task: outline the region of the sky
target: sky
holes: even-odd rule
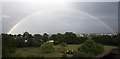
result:
[[[2,26],[2,31],[4,33],[18,34],[27,31],[33,34],[38,33],[45,33],[45,32],[50,34],[55,33],[73,32],[78,33],[113,33],[118,32],[118,3],[116,2],[64,2],[61,0],[59,2],[57,1],[49,2],[51,1],[39,1],[33,2],[35,1],[27,2],[2,2],[2,25],[1,24],[0,26]]]

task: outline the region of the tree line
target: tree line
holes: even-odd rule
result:
[[[15,35],[2,33],[2,52],[3,56],[11,55],[7,53],[9,52],[12,53],[16,52],[14,50],[15,48],[30,47],[40,47],[43,43],[48,41],[50,40],[54,40],[53,44],[56,45],[60,44],[64,42],[68,44],[81,44],[85,42],[86,40],[91,39],[98,43],[105,45],[111,45],[118,46],[120,42],[120,34],[112,35],[99,35],[93,34],[87,35],[89,34],[83,34],[83,36],[80,36],[72,32],[67,32],[63,34],[60,33],[49,35],[46,33],[42,34],[44,35],[39,34],[35,34],[33,35],[28,32],[25,32],[22,34]]]
[[[64,34],[59,33],[55,34],[49,35],[46,33],[42,34],[44,35],[39,34],[35,34],[33,35],[27,32],[26,31],[23,35],[21,34],[15,35],[2,33],[2,40],[3,44],[2,42],[3,46],[5,45],[9,45],[8,44],[14,47],[20,48],[23,47],[38,47],[43,43],[50,40],[54,40],[53,44],[55,45],[59,44],[63,42],[66,42],[68,44],[79,44],[83,42],[88,38],[86,37],[78,37],[75,33],[69,32],[67,32]]]
[[[7,44],[9,46],[10,45],[14,47],[20,48],[21,47],[38,47],[43,43],[50,40],[54,40],[53,44],[55,45],[59,44],[63,42],[66,42],[68,44],[80,44],[85,42],[86,40],[91,39],[95,41],[96,42],[101,43],[99,44],[110,45],[116,45],[114,46],[119,45],[120,41],[120,34],[113,35],[109,36],[111,35],[99,35],[93,34],[89,35],[85,35],[81,37],[82,36],[79,36],[76,34],[72,32],[67,32],[63,34],[60,33],[49,35],[46,33],[42,34],[44,35],[39,34],[35,34],[33,35],[27,32],[24,32],[23,36],[22,34],[15,35],[2,33],[2,44],[3,46]]]

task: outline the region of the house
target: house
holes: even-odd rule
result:
[[[50,40],[47,42],[49,42],[53,43],[54,41],[55,40]]]

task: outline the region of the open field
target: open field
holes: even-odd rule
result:
[[[55,51],[51,53],[46,53],[48,54],[42,53],[42,52],[40,48],[41,47],[32,47],[22,48],[18,48],[16,49],[16,53],[11,55],[14,55],[12,56],[19,57],[39,57],[43,56],[48,57],[62,57],[63,54],[62,53],[57,51],[58,47],[59,48],[61,47],[58,45],[54,45]],[[81,45],[67,45],[69,46],[65,48],[70,50],[74,49],[72,50],[77,51],[77,48]],[[105,50],[111,49],[112,48],[116,48],[113,46],[104,46]],[[73,55],[68,55],[70,57]]]

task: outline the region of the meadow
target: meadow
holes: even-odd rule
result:
[[[55,51],[51,53],[42,53],[42,52],[40,47],[32,47],[20,48],[16,48],[16,52],[13,54],[11,54],[15,57],[40,57],[44,56],[45,57],[62,57],[63,53],[59,52],[58,49],[61,48],[59,45],[54,45]],[[70,50],[79,51],[77,50],[80,45],[68,45],[66,48],[66,49]],[[104,46],[104,50],[108,50],[116,47],[114,46]],[[68,57],[72,57],[72,54],[67,54]]]

